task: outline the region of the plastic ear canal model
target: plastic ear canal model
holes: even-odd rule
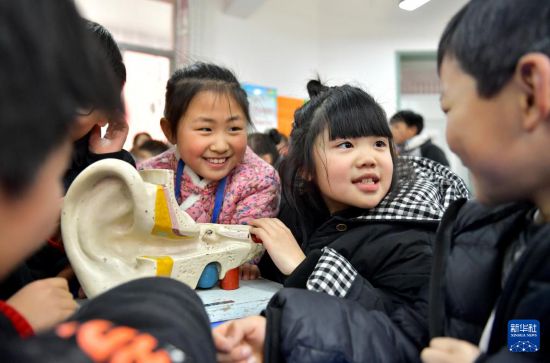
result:
[[[128,163],[114,159],[105,159],[92,164],[77,177],[65,196],[61,220],[63,243],[71,264],[86,295],[92,297],[126,281],[149,276],[164,276],[173,278],[195,288],[207,265],[216,266],[219,280],[224,278],[227,272],[260,255],[264,249],[262,245],[254,242],[251,238],[248,226],[197,223],[186,213],[180,209],[173,194],[174,176],[172,170],[147,170],[138,172]]]

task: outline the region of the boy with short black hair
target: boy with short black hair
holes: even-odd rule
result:
[[[18,334],[25,331],[24,335],[50,328],[54,324],[64,319],[74,312],[76,305],[71,294],[77,295],[79,288],[78,280],[74,277],[60,239],[54,236],[44,243],[41,249],[34,254],[0,282],[0,299],[4,300],[24,318],[17,325]],[[71,127],[72,148],[71,159],[63,179],[64,186],[66,191],[79,173],[94,162],[107,158],[121,159],[135,166],[132,156],[122,148],[128,132],[128,125],[121,105],[117,104],[115,109],[107,110],[87,104],[78,108],[76,125]],[[100,24],[90,21],[85,21],[86,34],[92,39],[86,43],[109,67],[109,72],[98,74],[98,80],[114,86],[116,94],[120,94],[126,81],[126,71],[121,52],[110,32]],[[100,127],[107,125],[105,134],[102,138]],[[86,78],[88,75],[74,74],[79,78]],[[72,294],[66,290],[70,287]],[[69,286],[65,279],[69,279]]]
[[[36,1],[32,0],[0,0],[0,134],[6,138],[0,147],[0,280],[5,276],[40,245],[56,226],[63,193],[62,179],[71,155],[70,133],[74,128],[78,109],[90,105],[102,110],[124,109],[114,83],[104,76],[110,72],[104,60],[93,51],[82,21],[71,0]],[[185,285],[171,279],[151,278],[133,281],[111,290],[86,303],[67,323],[57,326],[55,330],[23,340],[8,332],[14,327],[23,328],[19,314],[7,304],[0,302],[0,356],[3,362],[79,362],[136,361],[159,362],[215,362],[208,320],[199,298]]]
[[[424,363],[488,361],[492,362],[541,361],[550,357],[550,176],[550,2],[546,0],[471,0],[449,23],[440,41],[438,58],[442,89],[441,106],[447,115],[447,138],[450,147],[470,170],[478,201],[451,206],[441,222],[432,275],[430,305],[430,328],[432,336],[446,336],[450,338],[435,338],[422,354]]]
[[[394,139],[400,154],[405,155],[421,156],[435,161],[447,166],[450,165],[442,149],[432,142],[432,136],[426,132],[422,133],[424,126],[424,120],[421,115],[410,110],[402,110],[393,115],[390,119],[390,125]]]

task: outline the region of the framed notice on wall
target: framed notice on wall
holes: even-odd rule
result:
[[[265,87],[246,83],[241,85],[247,94],[250,106],[250,114],[253,122],[258,132],[263,132],[268,129],[277,128],[278,124],[277,119],[277,92],[275,88]]]

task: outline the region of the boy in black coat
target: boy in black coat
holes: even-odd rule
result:
[[[57,223],[63,190],[62,180],[71,156],[70,132],[75,130],[77,113],[88,105],[104,110],[122,109],[120,94],[108,75],[110,71],[102,58],[95,52],[72,1],[0,0],[0,134],[5,138],[0,147],[0,279],[4,278],[52,233]],[[32,335],[32,331],[18,312],[8,303],[0,302],[0,355],[2,362],[96,362],[119,361],[176,362],[214,362],[214,353],[208,320],[199,298],[186,286],[174,280],[152,278],[138,280],[113,289],[90,301],[66,322],[45,333],[23,340],[13,333],[14,327],[22,337]],[[68,295],[66,283],[57,290]]]
[[[118,110],[109,114],[91,106],[78,108],[76,125],[71,132],[73,147],[70,164],[63,178],[65,193],[76,177],[87,167],[97,161],[108,158],[113,158],[125,161],[135,166],[134,160],[130,153],[122,148],[128,133],[128,125],[123,111]],[[42,284],[51,284],[50,278],[61,275],[72,275],[72,270],[68,269],[69,263],[63,248],[63,244],[57,236],[51,236],[42,248],[29,258],[0,283],[0,299],[7,299],[13,297],[15,293],[34,281],[45,279]],[[114,84],[118,93],[122,93],[126,80],[126,70],[120,50],[110,32],[100,24],[90,21],[86,21],[86,28],[96,44],[97,52],[108,64],[114,76]],[[76,296],[79,288],[77,279],[71,279],[71,289]],[[105,135],[101,138],[101,126],[108,126]],[[30,287],[26,291],[32,291],[36,287]]]
[[[421,355],[425,363],[448,362],[517,362],[548,361],[550,354],[550,45],[550,2],[546,0],[515,1],[511,0],[472,0],[449,23],[440,41],[438,58],[442,89],[441,106],[447,115],[447,138],[450,147],[470,170],[478,201],[452,205],[444,216],[439,229],[432,276],[430,304],[430,328],[432,336],[448,336],[434,339]]]

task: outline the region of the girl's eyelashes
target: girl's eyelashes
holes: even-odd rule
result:
[[[336,141],[335,146],[336,148],[340,148],[344,149],[353,148],[354,146],[355,145],[351,142],[353,141],[346,140]],[[387,146],[389,142],[385,139],[377,139],[379,140],[375,140],[374,145],[375,147],[379,148],[383,148]]]
[[[229,130],[231,132],[239,132],[243,130],[243,128],[242,127],[234,126],[235,127],[230,127]]]
[[[352,148],[353,146],[353,144],[349,141],[344,141],[336,144],[336,145],[337,148],[341,148],[345,149]]]
[[[197,131],[206,132],[210,132],[211,130],[211,128],[201,127],[203,128],[198,128]]]

